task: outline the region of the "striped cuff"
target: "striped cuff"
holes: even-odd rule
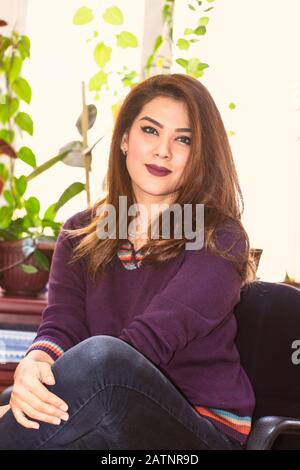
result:
[[[45,352],[50,355],[50,356],[54,361],[56,360],[65,352],[63,348],[53,341],[53,340],[44,338],[46,339],[38,339],[31,344],[27,350],[25,354],[25,357],[30,351],[35,350],[41,350]]]

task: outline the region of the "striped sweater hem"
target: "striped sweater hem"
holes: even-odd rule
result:
[[[214,408],[209,408],[193,405],[193,408],[200,414],[208,419],[220,430],[225,433],[230,437],[234,439],[239,441],[242,445],[246,443],[248,436],[251,431],[251,424],[252,420],[250,416],[240,416],[228,411],[220,409]]]

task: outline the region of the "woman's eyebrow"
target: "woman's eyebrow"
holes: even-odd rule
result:
[[[147,120],[151,122],[161,128],[165,127],[163,125],[152,118],[148,116],[145,116],[140,119],[141,120]],[[176,128],[175,131],[178,132],[192,132],[192,129],[190,128]]]

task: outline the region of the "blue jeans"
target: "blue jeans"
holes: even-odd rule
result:
[[[111,336],[101,335],[92,337],[80,343],[63,354],[51,367],[56,380],[55,386],[45,386],[68,404],[69,420],[58,425],[41,422],[39,430],[28,429],[18,424],[10,409],[0,420],[0,449],[63,450],[73,449],[114,450],[202,450],[209,449],[242,450],[243,446],[220,431],[207,419],[199,415],[166,376],[144,356],[126,342]]]

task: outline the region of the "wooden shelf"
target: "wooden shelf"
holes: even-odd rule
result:
[[[41,321],[43,311],[47,304],[47,293],[43,293],[36,297],[30,298],[28,297],[6,296],[0,288],[0,329],[13,329],[23,331],[37,331],[39,325]],[[17,364],[17,363],[0,364],[0,392],[13,383],[13,377]]]

